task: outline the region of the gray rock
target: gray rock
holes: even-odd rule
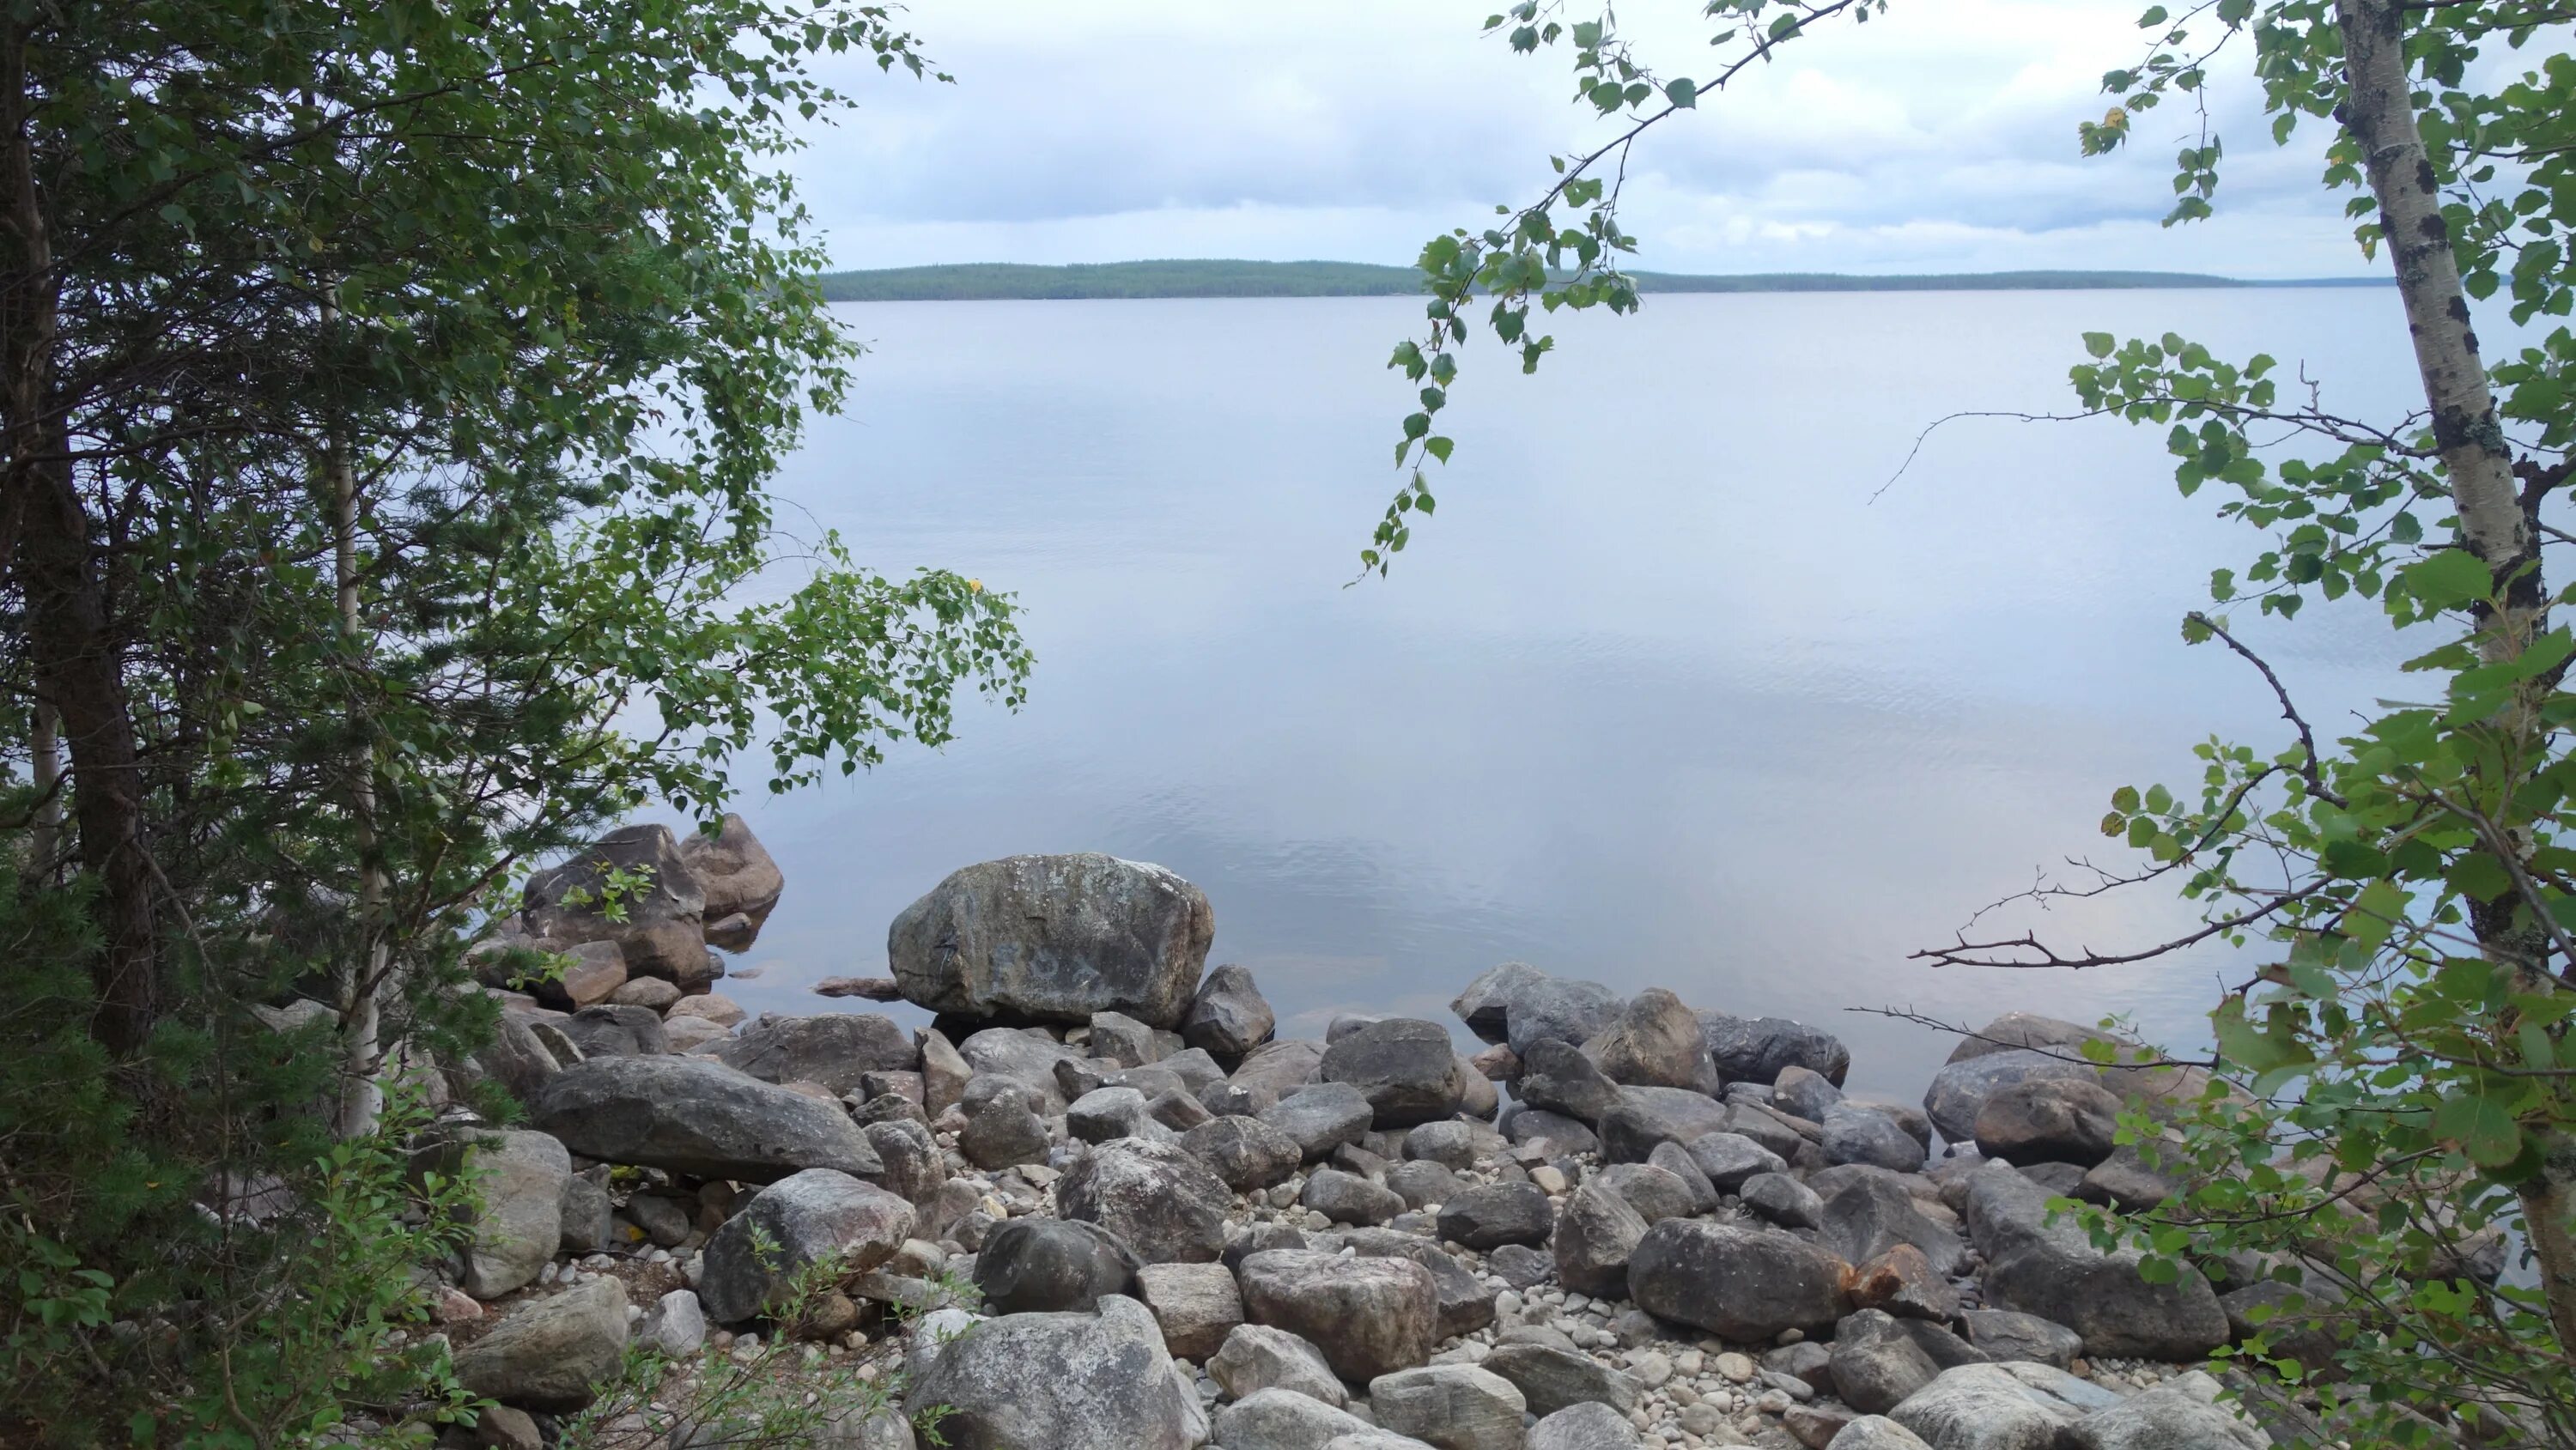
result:
[[[714,834],[694,830],[678,839],[678,853],[702,886],[704,919],[710,922],[738,914],[757,920],[764,918],[783,894],[784,875],[740,815],[726,812]]]
[[[1366,1257],[1345,1258],[1313,1251],[1269,1250],[1245,1258],[1238,1275],[1249,1321],[1285,1329],[1313,1343],[1341,1377],[1359,1382],[1425,1362],[1437,1340],[1437,1289],[1429,1271],[1407,1259]]]
[[[1823,1133],[1822,1149],[1828,1165],[1864,1164],[1900,1173],[1915,1173],[1923,1167],[1926,1155],[1923,1147],[1890,1116],[1869,1108],[1846,1103],[1831,1108],[1822,1123]]]
[[[1324,1038],[1327,1048],[1369,1027],[1391,1019],[1384,1013],[1337,1013],[1328,1022]]]
[[[1558,1280],[1568,1289],[1594,1296],[1624,1296],[1628,1290],[1630,1257],[1650,1226],[1624,1198],[1597,1182],[1585,1182],[1569,1196],[1554,1228],[1550,1247]]]
[[[1109,1230],[1087,1222],[1026,1217],[1009,1220],[995,1227],[975,1257],[973,1279],[989,1312],[1005,1315],[1034,1312],[1090,1312],[1104,1295],[1136,1296],[1136,1276],[1142,1261]]]
[[[1644,1162],[1658,1143],[1668,1142],[1687,1144],[1708,1134],[1725,1130],[1728,1124],[1727,1107],[1703,1094],[1685,1089],[1654,1087],[1623,1087],[1618,1102],[1599,1120],[1598,1129],[1603,1157],[1610,1162]]]
[[[1619,1102],[1619,1086],[1578,1045],[1551,1038],[1533,1044],[1528,1055],[1521,1059],[1521,1071],[1513,1086],[1514,1099],[1529,1106],[1560,1113],[1586,1124],[1597,1123]]]
[[[1922,1252],[1934,1273],[1947,1276],[1957,1273],[1965,1247],[1956,1233],[1925,1215],[1902,1175],[1866,1165],[1845,1165],[1810,1174],[1807,1184],[1821,1199],[1823,1223],[1820,1238],[1822,1245],[1851,1264],[1866,1264],[1900,1244],[1909,1244]]]
[[[1507,1009],[1506,1042],[1526,1063],[1531,1045],[1544,1040],[1559,1040],[1580,1046],[1611,1024],[1624,1004],[1620,994],[1602,983],[1572,979],[1545,977],[1522,984],[1510,998]]]
[[[2083,1338],[2072,1329],[2037,1316],[2008,1310],[1974,1309],[1962,1314],[1968,1342],[1994,1361],[2030,1361],[2065,1369],[2083,1352]]]
[[[1426,1161],[1454,1170],[1470,1169],[1479,1156],[1479,1133],[1488,1141],[1495,1141],[1490,1129],[1460,1121],[1449,1120],[1426,1123],[1415,1127],[1404,1136],[1401,1156],[1408,1161]]]
[[[1788,1166],[1780,1155],[1743,1134],[1716,1130],[1683,1141],[1681,1146],[1715,1188],[1723,1192],[1740,1192],[1744,1184],[1757,1175],[1784,1173]]]
[[[2068,1427],[2080,1417],[2071,1406],[2034,1390],[1997,1365],[1969,1365],[1947,1370],[1890,1411],[1888,1417],[1937,1450],[2053,1450]]]
[[[470,1141],[472,1167],[483,1174],[481,1207],[464,1250],[463,1290],[478,1299],[492,1299],[533,1282],[557,1252],[562,1237],[564,1201],[572,1178],[570,1159],[562,1143],[542,1132],[502,1129],[475,1134]],[[453,1163],[441,1165],[452,1174]]]
[[[872,1071],[910,1070],[920,1057],[909,1035],[889,1018],[879,1014],[825,1014],[790,1016],[766,1013],[743,1027],[715,1053],[719,1060],[767,1082],[816,1082],[840,1096],[860,1091],[862,1075]]]
[[[2073,1426],[2066,1439],[2075,1450],[2267,1450],[2273,1443],[2268,1434],[2227,1407],[2195,1396],[2186,1390],[2165,1384],[2139,1393],[2114,1406],[2095,1411]]]
[[[1161,1055],[1156,1049],[1154,1029],[1121,1012],[1100,1011],[1090,1015],[1087,1050],[1091,1056],[1110,1060],[1124,1067],[1138,1067],[1154,1061]]]
[[[1168,1074],[1178,1079],[1178,1085],[1193,1094],[1229,1079],[1226,1070],[1205,1050],[1194,1046],[1166,1054],[1148,1069],[1132,1069],[1114,1076],[1113,1082],[1139,1086],[1144,1085],[1134,1074],[1141,1072],[1155,1072]]]
[[[806,1265],[828,1259],[853,1275],[883,1264],[912,1233],[916,1216],[911,1203],[875,1185],[827,1168],[796,1173],[762,1189],[709,1238],[696,1288],[708,1314],[719,1323],[735,1323],[765,1312]]]
[[[1505,1135],[1510,1143],[1549,1158],[1580,1154],[1598,1154],[1600,1147],[1599,1139],[1592,1129],[1581,1122],[1557,1112],[1532,1108],[1516,1110],[1504,1123]]]
[[[1064,1218],[1096,1223],[1111,1231],[1146,1263],[1216,1261],[1225,1243],[1225,1216],[1233,1204],[1233,1192],[1199,1159],[1174,1144],[1126,1139],[1101,1145],[1067,1171],[1056,1186],[1058,1213]]]
[[[1305,1157],[1298,1141],[1270,1123],[1251,1117],[1231,1116],[1215,1118],[1180,1135],[1179,1146],[1205,1163],[1232,1191],[1243,1192],[1267,1188],[1293,1176]]]
[[[1417,1234],[1394,1229],[1360,1228],[1342,1234],[1343,1244],[1359,1256],[1405,1258],[1421,1266],[1432,1276],[1435,1290],[1436,1334],[1443,1339],[1471,1333],[1492,1324],[1495,1291],[1429,1240]]]
[[[1147,1112],[1151,1119],[1176,1135],[1212,1121],[1215,1115],[1200,1100],[1185,1089],[1176,1088],[1153,1096],[1147,1104]]]
[[[1529,1183],[1501,1183],[1468,1188],[1445,1203],[1436,1223],[1439,1237],[1481,1252],[1509,1244],[1533,1245],[1549,1241],[1555,1214],[1546,1193]]]
[[[1941,1371],[1928,1354],[1905,1333],[1894,1318],[1874,1308],[1851,1314],[1838,1323],[1831,1346],[1831,1374],[1838,1396],[1850,1407],[1865,1414],[1884,1414],[1935,1380]]]
[[[2193,1361],[2229,1339],[2229,1322],[2210,1285],[2197,1269],[2183,1263],[2174,1283],[2150,1284],[2139,1274],[2140,1253],[2129,1248],[2109,1255],[2096,1251],[2081,1228],[2069,1220],[2048,1221],[2049,1192],[2008,1166],[1992,1163],[1971,1177],[1965,1215],[1978,1248],[1987,1260],[1986,1299],[1991,1307],[2014,1309],[2066,1325],[2082,1336],[2088,1354]],[[1973,1061],[1992,1061],[2010,1054],[1995,1054]]]
[[[1630,1296],[1638,1306],[1662,1318],[1689,1324],[1731,1340],[1765,1340],[1792,1328],[1813,1334],[1835,1323],[1845,1307],[1840,1287],[1841,1264],[1824,1251],[1787,1233],[1676,1219],[1650,1227],[1631,1253],[1628,1276]]]
[[[1464,1078],[1445,1029],[1432,1022],[1398,1018],[1379,1021],[1328,1046],[1319,1073],[1327,1083],[1347,1083],[1359,1089],[1371,1106],[1376,1127],[1404,1127],[1445,1118],[1457,1111],[1464,1089]]]
[[[1347,1401],[1329,1402],[1284,1388],[1258,1389],[1217,1412],[1212,1426],[1215,1442],[1229,1450],[1322,1450],[1340,1440],[1370,1433],[1374,1427],[1342,1408]]]
[[[1538,1420],[1526,1433],[1526,1450],[1638,1450],[1637,1432],[1624,1415],[1606,1403],[1589,1401],[1564,1407]]]
[[[1383,1429],[1448,1450],[1521,1450],[1525,1397],[1509,1381],[1474,1365],[1439,1365],[1399,1371],[1377,1377],[1370,1384],[1370,1408]]]
[[[1836,1433],[1826,1450],[1931,1450],[1922,1439],[1896,1422],[1881,1416],[1865,1415],[1853,1420]]]
[[[712,976],[704,943],[706,891],[666,826],[640,825],[614,830],[561,866],[532,874],[525,887],[522,911],[531,931],[539,938],[569,944],[608,940],[620,946],[629,974],[665,978],[685,989],[703,986]],[[640,879],[640,885],[607,900],[607,877],[613,870]]]
[[[474,1080],[498,1081],[519,1103],[526,1104],[563,1065],[540,1039],[528,1018],[519,1012],[500,1012],[491,1038],[475,1053],[457,1065],[449,1074],[451,1091],[461,1097]],[[578,1049],[565,1038],[565,1046],[578,1055]]]
[[[1349,1083],[1321,1083],[1302,1088],[1257,1115],[1258,1120],[1279,1130],[1297,1143],[1304,1161],[1312,1162],[1328,1157],[1337,1147],[1358,1142],[1373,1121],[1374,1109],[1361,1088]]]
[[[1999,1088],[1986,1098],[1975,1121],[1977,1147],[1983,1156],[2018,1165],[2045,1162],[2067,1163],[2088,1169],[2108,1159],[2114,1149],[2122,1100],[2098,1082],[2080,1078],[2031,1078]]]
[[[1067,1107],[1066,1122],[1069,1137],[1096,1145],[1123,1138],[1167,1139],[1176,1135],[1152,1117],[1145,1095],[1133,1087],[1102,1087],[1082,1096]]]
[[[683,1242],[692,1230],[693,1207],[684,1207],[672,1198],[656,1194],[638,1193],[630,1197],[624,1211],[656,1246],[673,1249]]]
[[[1784,1228],[1818,1228],[1823,1223],[1824,1207],[1821,1198],[1807,1185],[1782,1171],[1756,1174],[1744,1182],[1740,1190],[1743,1203],[1774,1224]]]
[[[1937,1073],[1925,1093],[1924,1106],[1934,1126],[1948,1142],[1965,1143],[1975,1139],[1978,1116],[1989,1097],[2004,1088],[2030,1079],[2099,1081],[2099,1070],[2089,1064],[2030,1049],[2009,1049],[1952,1061]]]
[[[1150,1312],[1133,1300],[1114,1296],[1101,1299],[1097,1313],[1016,1314],[977,1323],[941,1347],[926,1373],[908,1387],[906,1410],[916,1415],[936,1405],[949,1409],[938,1430],[951,1450],[1194,1450],[1208,1438],[1209,1426],[1191,1385],[1175,1370]]]
[[[1554,1260],[1547,1254],[1525,1246],[1505,1245],[1489,1255],[1488,1268],[1515,1289],[1526,1289],[1542,1283],[1555,1275]],[[1618,1272],[1617,1284],[1624,1289],[1624,1261]]]
[[[1319,1167],[1308,1175],[1298,1203],[1338,1223],[1374,1226],[1388,1222],[1408,1207],[1400,1195],[1367,1179],[1337,1169]]]
[[[1045,1162],[1052,1143],[1045,1121],[1025,1107],[1010,1103],[999,1103],[971,1117],[957,1139],[959,1151],[971,1164],[988,1171],[1023,1164]]]
[[[1530,1413],[1546,1417],[1575,1404],[1604,1403],[1624,1415],[1636,1408],[1644,1392],[1635,1376],[1600,1364],[1585,1354],[1544,1344],[1523,1342],[1499,1345],[1481,1362],[1487,1370],[1509,1381],[1522,1392]]]
[[[2187,1184],[2163,1168],[2148,1168],[2137,1144],[2116,1145],[2106,1157],[2089,1168],[2070,1196],[2082,1201],[2114,1207],[2126,1212],[2142,1212],[2183,1191]],[[2166,1165],[2174,1164],[2176,1154],[2168,1152],[2162,1161]]]
[[[1698,1014],[1704,1038],[1719,1071],[1727,1080],[1774,1084],[1783,1069],[1794,1065],[1816,1072],[1838,1087],[1845,1079],[1850,1060],[1848,1049],[1830,1033],[1785,1018],[1744,1018],[1721,1012],[1703,1011]]]
[[[1464,1055],[1453,1054],[1460,1085],[1459,1114],[1480,1124],[1490,1124],[1501,1106],[1501,1094],[1495,1083],[1485,1075],[1474,1060]]]
[[[1226,1080],[1274,1102],[1316,1081],[1326,1045],[1307,1038],[1270,1041],[1248,1052]]]
[[[923,1108],[934,1117],[960,1102],[974,1070],[947,1035],[935,1029],[923,1028],[917,1035],[924,1089]]]
[[[595,1386],[616,1376],[629,1334],[623,1285],[602,1275],[549,1297],[526,1300],[512,1307],[495,1327],[455,1355],[454,1366],[459,1382],[470,1391],[514,1406],[543,1412],[566,1413],[584,1408],[595,1396]]]
[[[1691,1217],[1706,1210],[1695,1206],[1689,1186],[1670,1172],[1647,1164],[1614,1164],[1597,1171],[1590,1179],[1625,1199],[1650,1226],[1667,1218]],[[1677,1146],[1667,1143],[1658,1147],[1658,1153]]]
[[[1617,1016],[1585,1049],[1609,1079],[1620,1084],[1664,1087],[1709,1092],[1717,1087],[1716,1071],[1697,1018],[1671,991],[1651,987],[1628,1001]]]
[[[1070,1101],[1057,1081],[1056,1066],[1064,1061],[1081,1062],[1085,1054],[1037,1032],[998,1027],[974,1032],[957,1045],[957,1052],[974,1076],[993,1076],[1021,1083],[1036,1093],[1038,1111],[1049,1114],[1061,1113]]]
[[[934,1203],[945,1180],[945,1165],[935,1139],[925,1125],[908,1117],[871,1123],[862,1130],[884,1167],[872,1180],[924,1210]]]
[[[837,1105],[766,1083],[711,1059],[679,1056],[593,1058],[566,1069],[549,1080],[530,1105],[532,1123],[584,1157],[699,1177],[763,1183],[806,1168],[831,1168],[857,1177],[875,1177],[884,1167],[861,1129]]]
[[[1780,1069],[1772,1091],[1772,1104],[1800,1118],[1821,1122],[1826,1112],[1846,1098],[1843,1090],[1823,1075],[1803,1066],[1792,1065]]]
[[[1310,1397],[1338,1409],[1348,1405],[1347,1391],[1320,1351],[1300,1336],[1270,1325],[1242,1324],[1229,1331],[1219,1350],[1205,1360],[1208,1373],[1232,1399],[1244,1400],[1264,1390],[1279,1389]]]
[[[1091,853],[1012,857],[962,868],[900,914],[889,929],[887,958],[906,999],[937,1012],[1085,1023],[1095,1011],[1118,1010],[1157,1027],[1175,1027],[1190,1006],[1213,932],[1212,912],[1201,891],[1164,868]]]
[[[661,1015],[647,1008],[601,1002],[584,1008],[548,1025],[570,1041],[584,1058],[623,1057],[662,1055],[670,1050]]]
[[[2095,1041],[2117,1048],[2135,1049],[2133,1045],[2101,1029],[2015,1010],[1999,1016],[1974,1034],[1963,1035],[1947,1059],[1950,1064],[2018,1049],[2043,1049],[2062,1054],[2080,1055],[2086,1042]]]
[[[1507,1042],[1510,1000],[1526,988],[1544,979],[1544,974],[1528,963],[1506,962],[1480,974],[1451,1004],[1451,1009],[1476,1037],[1491,1044]]]
[[[1647,1165],[1671,1175],[1681,1183],[1689,1198],[1689,1214],[1711,1213],[1720,1203],[1720,1191],[1682,1144],[1668,1142],[1656,1146],[1648,1156]]]
[[[607,1177],[605,1169],[593,1169],[592,1176],[568,1175],[560,1202],[560,1232],[557,1252],[567,1256],[593,1253],[624,1245],[615,1242],[614,1209],[607,1192],[600,1184]]]
[[[1138,1295],[1152,1313],[1173,1355],[1198,1362],[1217,1352],[1233,1331],[1244,1324],[1244,1309],[1233,1273],[1221,1263],[1166,1264],[1146,1265],[1136,1272]]]
[[[1727,1106],[1725,1130],[1753,1141],[1786,1162],[1821,1161],[1821,1151],[1810,1152],[1811,1143],[1821,1145],[1821,1127],[1788,1118],[1778,1110],[1764,1105],[1731,1101]]]
[[[1260,993],[1249,970],[1238,965],[1222,965],[1210,971],[1199,987],[1179,1027],[1185,1043],[1222,1059],[1238,1059],[1272,1037],[1276,1021],[1274,1011]]]
[[[707,1324],[701,1303],[692,1289],[680,1288],[667,1292],[634,1326],[635,1339],[641,1344],[672,1360],[686,1359],[702,1349],[707,1333]]]

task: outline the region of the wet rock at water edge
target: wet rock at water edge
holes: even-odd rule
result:
[[[1249,969],[1231,964],[1214,968],[1199,985],[1179,1028],[1186,1045],[1204,1050],[1221,1060],[1239,1059],[1255,1047],[1270,1040],[1276,1025],[1275,1013],[1260,993]]]
[[[1464,1089],[1459,1063],[1445,1029],[1427,1021],[1397,1018],[1377,1022],[1330,1045],[1321,1061],[1320,1076],[1327,1083],[1345,1083],[1357,1088],[1371,1106],[1375,1127],[1405,1127],[1448,1117],[1458,1109]]]
[[[636,825],[613,831],[563,865],[532,874],[524,890],[523,915],[537,937],[568,943],[612,941],[621,948],[628,973],[662,977],[688,990],[713,979],[704,942],[705,889],[682,855],[671,830],[661,825]]]
[[[1120,1011],[1159,1028],[1177,1026],[1193,1000],[1213,931],[1212,911],[1200,890],[1164,868],[1089,852],[1065,855],[1012,857],[960,869],[897,917],[889,931],[887,957],[907,999],[937,1012],[1085,1023],[1095,1011]]]
[[[1481,974],[1451,1003],[1451,1008],[1474,1035],[1487,1043],[1506,1043],[1509,1005],[1513,997],[1527,987],[1544,979],[1544,972],[1526,963],[1508,961]]]

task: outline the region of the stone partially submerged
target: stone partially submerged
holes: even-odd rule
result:
[[[906,999],[935,1013],[1086,1024],[1095,1012],[1118,1011],[1160,1028],[1177,1027],[1192,1002],[1213,933],[1212,912],[1199,889],[1162,867],[1092,853],[1011,857],[959,869],[900,914],[889,929],[887,958]]]

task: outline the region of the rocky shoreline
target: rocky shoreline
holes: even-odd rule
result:
[[[1961,1043],[1917,1105],[1845,1094],[1849,1053],[1831,1033],[1781,1018],[1745,1018],[1506,963],[1464,986],[1452,1010],[1482,1050],[1462,1055],[1447,1023],[1346,1015],[1319,1040],[1282,1039],[1249,971],[1204,965],[1214,926],[1207,898],[1168,870],[1098,855],[1008,858],[955,872],[892,923],[888,978],[836,979],[826,993],[913,1002],[939,1015],[918,1032],[871,1013],[746,1016],[716,991],[723,967],[706,943],[748,943],[784,884],[748,828],[732,817],[712,840],[632,827],[530,885],[527,907],[479,951],[505,1012],[493,1047],[445,1076],[500,1081],[526,1106],[526,1126],[444,1125],[488,1170],[486,1209],[443,1280],[440,1318],[464,1385],[501,1403],[462,1444],[536,1446],[643,1342],[683,1368],[738,1360],[785,1336],[821,1366],[864,1360],[957,1450],[1651,1450],[1746,1444],[1831,1450],[2230,1450],[2272,1443],[2196,1363],[2247,1331],[2270,1287],[2201,1273],[2153,1284],[2047,1207],[2054,1197],[2151,1204],[2167,1189],[2112,1137],[2123,1102],[2199,1091],[2191,1073],[2085,1061],[2094,1029],[2012,1013]],[[816,1443],[912,1450],[904,1417],[886,1410],[828,1428]],[[790,1323],[773,1314],[799,1268],[822,1262],[831,1278]],[[626,1427],[679,1450],[691,1428],[647,1406]],[[534,985],[507,972],[532,947],[572,964]]]

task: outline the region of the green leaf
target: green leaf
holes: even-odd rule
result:
[[[1679,78],[1668,83],[1664,91],[1667,102],[1678,108],[1696,108],[1696,86],[1694,81],[1688,78]]]
[[[2487,566],[2467,550],[2442,550],[2399,571],[2412,595],[2434,609],[2448,609],[2489,598],[2494,584]]]
[[[2493,1168],[2511,1162],[2521,1151],[2521,1130],[2512,1112],[2500,1101],[2481,1093],[2469,1093],[2444,1099],[2433,1113],[2432,1130],[2436,1136],[2457,1144],[2475,1162]]]
[[[2089,355],[2097,359],[2106,358],[2111,354],[2116,345],[2116,339],[2113,334],[2105,332],[2085,332],[2083,336],[2083,343]]]
[[[2316,1061],[2313,1051],[2297,1038],[2286,1012],[2276,1007],[2260,1027],[2250,1021],[2242,997],[2230,997],[2211,1014],[2217,1046],[2226,1058],[2257,1074],[2306,1066]]]

